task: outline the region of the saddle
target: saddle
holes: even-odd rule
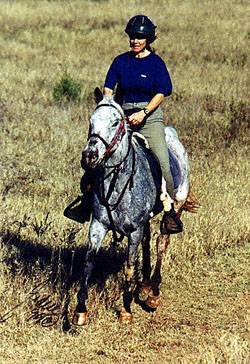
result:
[[[175,201],[184,201],[187,197],[189,190],[189,166],[187,153],[183,145],[180,141],[176,129],[172,126],[165,126],[165,137],[168,148],[169,155],[170,169],[172,176],[174,184],[175,194]],[[138,132],[134,132],[133,137],[136,142],[143,147],[149,149],[148,143],[146,139],[143,135]]]

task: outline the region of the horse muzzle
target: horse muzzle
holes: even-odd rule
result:
[[[85,149],[82,153],[81,165],[83,169],[92,168],[96,167],[98,163],[99,156],[98,151],[97,149],[92,150]]]

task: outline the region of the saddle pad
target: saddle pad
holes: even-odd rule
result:
[[[174,189],[177,189],[178,187],[181,183],[181,172],[179,164],[177,159],[173,153],[170,148],[168,148],[169,154],[170,169],[172,176],[174,184]]]
[[[165,137],[169,152],[170,168],[172,175],[174,183],[175,193],[175,199],[178,201],[182,201],[186,199],[188,194],[189,188],[189,166],[187,153],[184,147],[180,141],[177,132],[175,128],[171,126],[165,126]]]

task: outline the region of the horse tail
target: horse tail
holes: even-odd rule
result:
[[[196,213],[197,211],[201,206],[201,205],[198,200],[198,199],[195,195],[190,189],[186,200],[182,206],[181,205],[181,209],[182,211],[186,211],[192,213]]]

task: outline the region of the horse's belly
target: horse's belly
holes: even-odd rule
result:
[[[131,196],[131,198],[126,200],[126,202],[120,204],[117,209],[113,213],[117,226],[122,227],[122,229],[126,231],[129,230],[136,230],[139,225],[144,224],[149,220],[150,214],[153,210],[155,205],[156,198],[156,194],[153,190],[148,195],[143,197],[138,195],[136,196]]]

